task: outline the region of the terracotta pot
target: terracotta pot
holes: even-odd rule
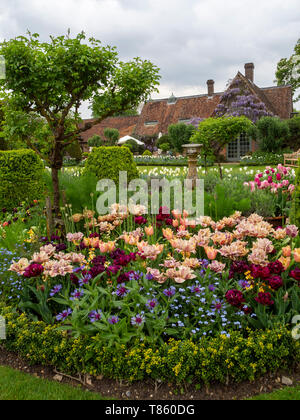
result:
[[[266,217],[265,220],[273,226],[273,228],[283,227],[285,225],[286,221],[286,216],[279,216],[277,217]]]

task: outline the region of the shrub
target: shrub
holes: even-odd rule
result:
[[[104,131],[104,135],[107,140],[108,141],[110,146],[115,145],[118,140],[119,140],[120,136],[119,130],[118,129],[110,128],[106,128]]]
[[[0,207],[11,209],[17,206],[21,202],[31,202],[42,197],[45,187],[43,180],[44,166],[41,160],[33,150],[14,150],[12,151],[4,151],[0,152]]]
[[[284,143],[284,145],[291,148],[295,151],[299,149],[300,147],[300,114],[296,116],[295,116],[287,121],[287,122],[289,129],[289,134],[288,138]]]
[[[171,142],[170,137],[166,134],[164,135],[163,135],[159,138],[158,138],[156,142],[156,146],[157,148],[161,148],[161,144],[169,143],[170,144]]]
[[[190,140],[195,131],[195,129],[193,125],[187,125],[184,123],[176,123],[178,124],[173,124],[168,127],[168,133],[169,141],[172,146],[177,152],[181,153],[182,151],[182,145],[190,143]]]
[[[252,127],[249,132],[249,135],[258,141],[260,149],[264,152],[275,153],[279,152],[282,149],[284,141],[288,138],[289,134],[289,128],[287,122],[281,120],[277,117],[262,117],[256,124],[256,126]]]
[[[99,180],[104,179],[112,179],[118,186],[119,182],[119,171],[127,171],[128,183],[133,179],[138,178],[139,174],[131,152],[128,147],[115,147],[104,147],[94,148],[92,152],[89,155],[85,165],[84,174],[89,173],[95,174]]]
[[[138,153],[140,150],[142,146],[138,145],[134,140],[130,139],[125,143],[122,145],[128,147],[131,151],[133,153]]]
[[[88,139],[88,146],[91,147],[100,147],[104,145],[103,139],[98,135],[94,135]]]
[[[67,332],[59,331],[56,326],[47,325],[43,322],[31,322],[25,314],[20,315],[11,308],[0,308],[0,313],[7,320],[7,340],[2,343],[9,350],[18,352],[22,356],[27,358],[32,364],[37,363],[54,366],[65,373],[84,373],[96,376],[103,375],[108,378],[129,380],[131,382],[150,378],[168,383],[193,382],[197,384],[208,384],[216,382],[239,382],[245,380],[252,380],[269,372],[275,372],[279,369],[288,368],[299,361],[299,341],[293,340],[290,332],[285,327],[279,326],[271,330],[261,331],[249,331],[244,335],[240,332],[234,332],[228,337],[222,334],[214,338],[203,338],[196,343],[189,340],[171,340],[159,346],[152,346],[147,343],[136,343],[132,348],[126,348],[123,344],[116,349],[99,346],[100,333],[92,338],[84,336],[75,339],[69,338]]]
[[[166,152],[170,150],[170,144],[168,143],[164,143],[160,145],[160,149],[164,152]]]
[[[66,150],[67,154],[73,159],[77,162],[80,162],[82,159],[82,150],[78,141],[77,139],[76,141],[71,144]]]
[[[3,136],[3,134],[4,133],[0,132],[0,150],[5,151],[3,150],[8,150],[8,146],[6,141]]]
[[[142,155],[143,156],[152,156],[152,152],[148,150],[145,150]]]

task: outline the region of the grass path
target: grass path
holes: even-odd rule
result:
[[[269,394],[262,394],[252,398],[249,400],[274,400],[272,401],[279,400],[292,400],[296,401],[296,400],[300,401],[300,386],[296,386],[298,387],[288,387],[281,390],[276,391]]]
[[[99,394],[77,388],[70,385],[58,383],[50,380],[33,377],[29,374],[18,371],[8,367],[4,367],[0,366],[0,400],[102,400],[106,399]]]

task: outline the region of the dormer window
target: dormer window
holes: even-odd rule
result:
[[[171,105],[176,103],[177,99],[174,95],[173,92],[172,94],[169,98],[167,103],[169,104],[167,105]]]
[[[158,124],[158,121],[147,121],[143,124],[146,126],[154,126]]]

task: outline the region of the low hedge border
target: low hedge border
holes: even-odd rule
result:
[[[202,384],[234,382],[239,382],[245,380],[253,380],[258,377],[278,370],[290,368],[300,361],[300,343],[292,338],[290,331],[281,326],[273,330],[259,331],[247,331],[247,338],[239,332],[233,332],[229,338],[223,335],[213,338],[204,338],[196,344],[190,340],[182,341],[171,340],[167,343],[156,347],[143,343],[136,343],[135,347],[128,349],[124,346],[112,348],[106,348],[100,345],[99,335],[92,337],[69,338],[67,332],[58,331],[57,326],[47,325],[42,322],[31,322],[24,313],[20,315],[11,307],[0,308],[0,314],[6,319],[7,327],[7,338],[3,343],[6,349],[16,352],[27,359],[33,364],[51,365],[64,372],[72,374],[76,373],[89,374],[95,376],[102,375],[111,379],[123,379],[131,382],[150,378],[169,383],[178,383],[182,382]]]

